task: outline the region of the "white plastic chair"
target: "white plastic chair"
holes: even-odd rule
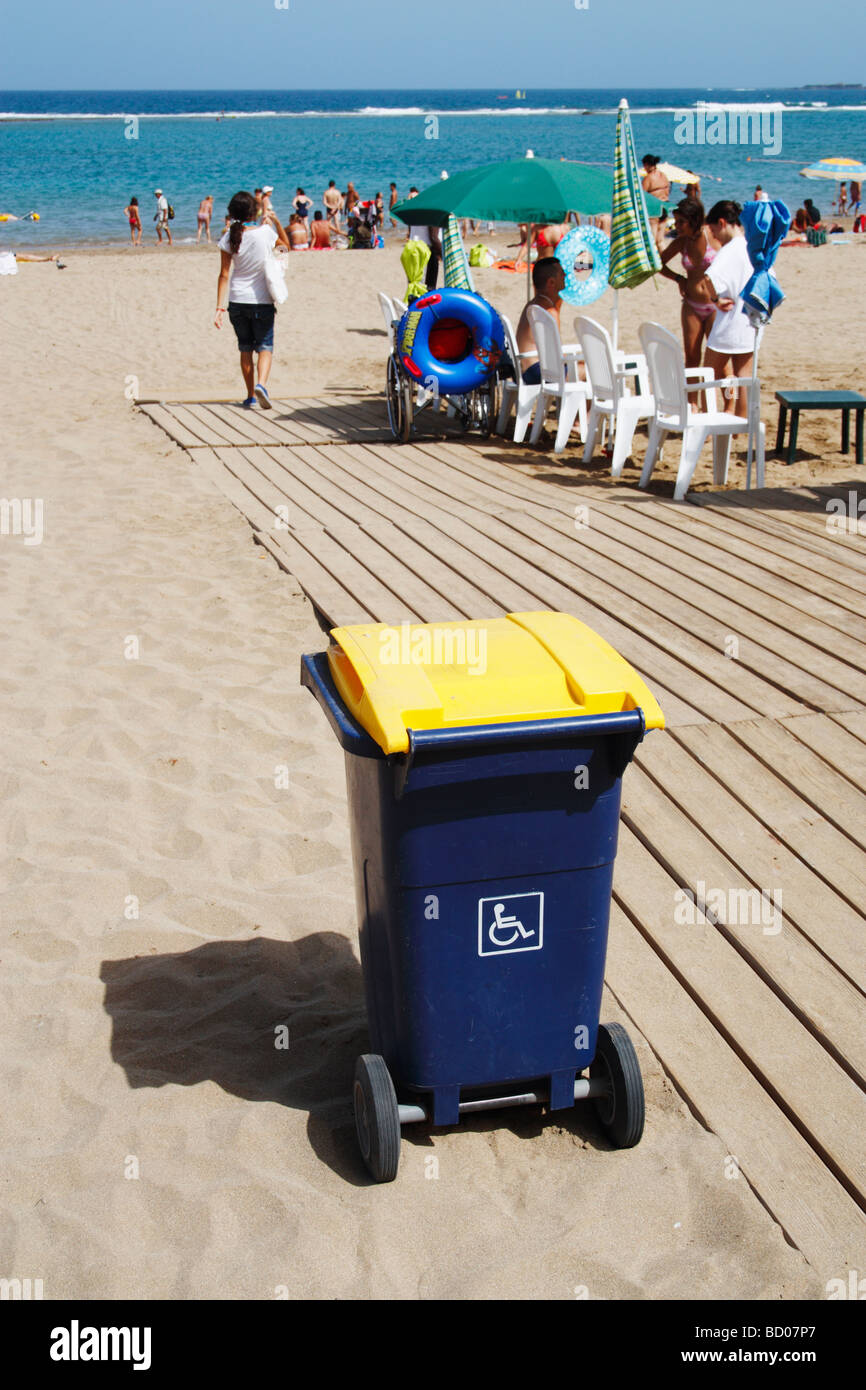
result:
[[[685,369],[683,351],[677,339],[659,324],[648,322],[640,326],[639,335],[647,359],[655,402],[655,411],[639,487],[646,488],[661,447],[669,432],[682,433],[682,447],[673,500],[684,500],[705,442],[711,437],[713,446],[713,482],[720,485],[727,481],[731,439],[735,433],[748,433],[749,419],[718,411],[715,388],[736,385],[753,389],[750,379],[714,379],[711,368]],[[757,436],[757,486],[764,486],[765,426],[761,421]],[[689,404],[689,392],[706,391],[708,409],[699,411]]]
[[[549,312],[536,305],[529,305],[527,312],[538,354],[541,381],[530,440],[533,446],[539,438],[549,404],[553,401],[558,402],[558,422],[554,452],[561,453],[566,447],[576,418],[579,423],[581,439],[586,437],[586,403],[589,393],[589,386],[585,381],[568,379],[560,334],[556,321]]]
[[[628,381],[639,370],[637,366],[617,366],[610,338],[606,330],[594,320],[579,316],[575,321],[575,329],[580,341],[591,389],[591,402],[583,461],[587,464],[592,457],[600,423],[605,420],[609,422],[613,440],[611,474],[615,479],[621,475],[625,462],[631,451],[635,429],[640,420],[653,418],[655,409],[653,397],[648,394],[632,395],[628,388]],[[630,358],[630,363],[638,363],[640,359]]]
[[[535,359],[535,353],[519,353],[517,346],[515,333],[511,321],[504,315],[500,315],[504,327],[506,343],[515,368],[516,380],[502,380],[502,398],[496,426],[496,434],[504,434],[512,402],[516,400],[516,415],[513,439],[515,443],[521,443],[525,437],[531,419],[533,407],[541,390],[540,384],[527,384],[523,379],[523,365],[526,358]]]
[[[388,334],[389,344],[389,348],[393,351],[394,343],[394,323],[395,317],[399,319],[400,315],[395,315],[395,307],[394,302],[391,297],[382,292],[377,292],[377,296],[386,326]]]

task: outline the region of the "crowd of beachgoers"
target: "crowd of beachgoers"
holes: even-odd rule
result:
[[[382,192],[378,190],[373,197],[362,199],[351,180],[342,192],[334,180],[330,180],[321,197],[322,209],[314,209],[314,200],[298,185],[285,220],[289,249],[301,251],[368,247],[382,244],[387,221],[393,229],[399,225],[389,212],[399,200],[396,182],[390,182],[387,210]],[[176,214],[162,189],[154,189],[155,209],[152,219],[158,241],[172,244],[172,223]],[[212,242],[211,227],[214,216],[214,196],[205,195],[198,206],[196,243]],[[132,196],[123,212],[129,224],[132,245],[141,245],[144,229],[140,202],[137,196]],[[255,221],[259,224],[266,222],[273,213],[273,185],[264,184],[254,190],[256,205]],[[232,219],[226,211],[222,231],[227,233]]]

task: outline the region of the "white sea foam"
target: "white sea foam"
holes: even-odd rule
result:
[[[469,109],[408,107],[370,107],[332,111],[310,109],[298,112],[267,110],[246,111],[148,112],[121,111],[106,113],[78,112],[36,112],[0,111],[0,122],[103,121],[122,121],[135,114],[139,120],[318,119],[394,119],[435,115],[440,118],[514,117],[607,117],[617,114],[617,108],[541,107],[504,105]],[[630,115],[653,116],[676,114],[687,109],[702,109],[708,112],[725,111],[777,111],[793,114],[833,114],[839,112],[866,112],[866,103],[831,105],[824,101],[780,102],[718,102],[699,100],[688,106],[658,106],[630,107]]]

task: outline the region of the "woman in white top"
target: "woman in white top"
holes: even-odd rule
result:
[[[243,405],[249,410],[258,402],[263,409],[271,409],[271,404],[266,386],[272,362],[275,307],[268,288],[265,267],[278,240],[288,249],[289,243],[285,231],[274,213],[270,210],[261,226],[256,224],[256,198],[248,192],[238,192],[228,206],[230,224],[220,240],[221,265],[218,283],[215,326],[221,329],[226,306],[237,337],[242,375],[247,392]],[[254,353],[258,353],[258,382],[255,381]]]
[[[738,203],[726,200],[716,203],[707,215],[706,223],[714,239],[721,247],[698,286],[690,292],[693,297],[718,306],[708,337],[704,363],[712,369],[716,378],[732,375],[740,379],[750,377],[755,346],[755,331],[743,309],[741,294],[753,272],[739,215],[742,209]],[[746,387],[740,387],[733,398],[726,403],[726,410],[741,416],[747,416],[748,393]]]

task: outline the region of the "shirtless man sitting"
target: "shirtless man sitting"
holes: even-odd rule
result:
[[[551,314],[560,328],[561,293],[565,286],[565,272],[559,260],[554,257],[546,257],[536,260],[532,269],[534,296],[524,308],[517,326],[516,337],[518,353],[528,353],[537,356],[533,335],[527,312],[530,305],[539,306]],[[540,383],[540,367],[536,359],[527,367],[523,368],[523,382],[531,385]]]
[[[331,249],[332,247],[329,225],[323,219],[321,211],[316,209],[311,226],[311,249]]]

